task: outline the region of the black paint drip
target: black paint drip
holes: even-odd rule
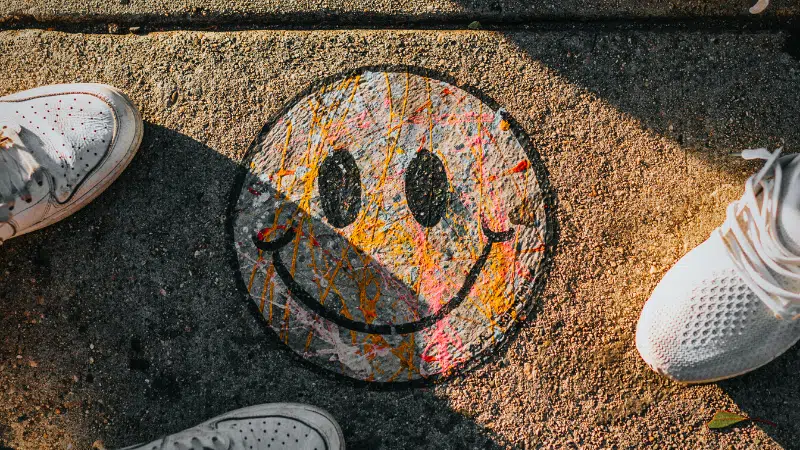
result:
[[[427,150],[421,150],[410,163],[405,176],[405,191],[408,205],[416,221],[425,227],[434,227],[445,214],[448,202],[449,185],[443,164],[439,158]]]
[[[343,228],[353,223],[356,219],[361,207],[361,198],[362,190],[360,182],[360,172],[353,156],[347,151],[335,150],[325,158],[319,169],[318,184],[322,208],[329,223],[338,228]]]

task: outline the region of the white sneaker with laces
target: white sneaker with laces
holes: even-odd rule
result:
[[[187,450],[191,449],[214,450],[344,450],[345,446],[342,432],[339,426],[329,414],[321,409],[306,405],[289,403],[278,403],[253,406],[229,412],[181,432],[159,439],[148,444],[129,447],[121,450]]]
[[[0,242],[38,229],[59,221],[83,207],[107,188],[127,166],[138,149],[143,134],[143,123],[136,108],[125,95],[113,87],[99,84],[66,84],[46,86],[24,91],[0,98]]]
[[[710,382],[737,376],[766,364],[787,350],[800,339],[800,289],[800,154],[780,156],[781,149],[771,153],[764,149],[743,151],[744,159],[762,159],[767,161],[758,173],[748,179],[743,197],[728,206],[726,221],[706,241],[679,260],[662,279],[643,308],[637,327],[636,346],[644,361],[657,372],[678,381],[688,383]]]

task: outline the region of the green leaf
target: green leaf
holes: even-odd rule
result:
[[[709,429],[718,429],[725,428],[750,419],[749,417],[744,416],[727,411],[717,411],[710,422],[709,421],[707,425]]]
[[[467,25],[470,30],[478,30],[482,28],[481,24],[477,21],[474,21]]]

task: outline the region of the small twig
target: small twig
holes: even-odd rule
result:
[[[747,420],[754,422],[766,424],[777,428],[778,426],[777,424],[771,421],[765,419],[755,418],[748,418]]]

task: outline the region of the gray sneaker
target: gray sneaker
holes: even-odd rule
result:
[[[0,97],[0,242],[34,231],[54,223],[72,214],[90,202],[106,189],[126,168],[138,150],[143,134],[143,122],[134,104],[117,88],[100,84],[60,84],[40,87]]]
[[[248,407],[229,412],[176,434],[170,435],[147,444],[128,447],[122,450],[295,450],[344,450],[345,446],[342,431],[331,415],[321,409],[306,405],[289,403],[276,403]]]

